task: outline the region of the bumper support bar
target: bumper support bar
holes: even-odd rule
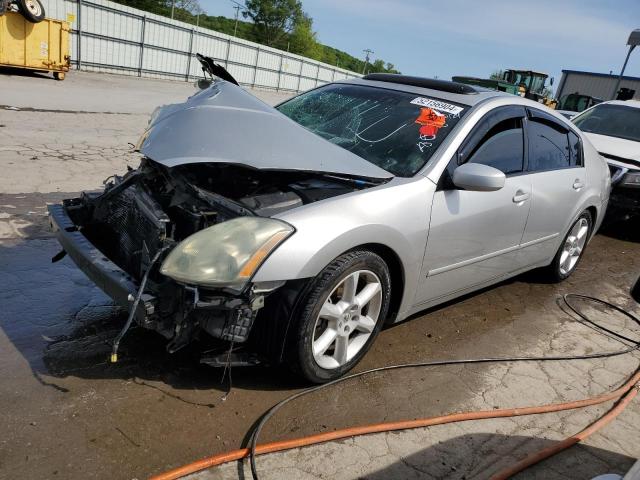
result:
[[[137,293],[138,287],[134,280],[119,267],[108,259],[80,232],[66,212],[63,205],[56,204],[48,206],[50,224],[52,229],[63,248],[76,264],[80,270],[117,303],[129,311],[134,297]],[[148,316],[154,313],[155,297],[144,293],[135,313],[135,319],[139,324],[144,325]]]

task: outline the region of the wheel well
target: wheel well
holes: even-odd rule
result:
[[[404,292],[405,281],[404,276],[404,270],[401,262],[395,251],[385,245],[374,243],[357,246],[355,249],[367,249],[379,255],[385,262],[388,266],[392,284],[391,293],[391,297],[387,321],[393,320],[398,313]]]
[[[596,224],[597,214],[597,210],[595,206],[589,206],[591,207],[587,207],[586,211],[587,211],[591,214],[592,220],[592,236],[593,234],[593,228],[594,228]]]

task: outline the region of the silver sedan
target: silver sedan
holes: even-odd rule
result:
[[[51,223],[64,249],[100,287],[131,311],[130,320],[164,335],[172,352],[207,333],[227,351],[202,359],[212,365],[284,362],[311,382],[325,382],[346,373],[363,357],[384,324],[398,322],[417,312],[535,268],[544,268],[552,280],[564,280],[575,270],[587,244],[602,221],[609,197],[610,181],[608,166],[581,132],[567,120],[539,104],[518,97],[450,82],[395,75],[373,74],[366,77],[335,82],[301,94],[272,109],[229,81],[205,82],[201,91],[182,104],[159,108],[137,147],[143,156],[141,167],[111,180],[102,194],[87,194],[50,208]]]

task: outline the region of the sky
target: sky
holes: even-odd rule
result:
[[[312,17],[319,41],[347,52],[356,57],[364,58],[363,49],[373,49],[372,59],[380,58],[393,64],[404,74],[449,79],[454,75],[488,77],[493,71],[510,68],[543,71],[554,77],[557,86],[563,69],[619,74],[626,55],[628,35],[632,30],[640,28],[640,0],[532,0],[526,1],[470,0],[302,0],[303,9]],[[222,15],[233,18],[235,14],[231,0],[199,0],[208,15]],[[625,74],[640,77],[640,46],[631,55]]]

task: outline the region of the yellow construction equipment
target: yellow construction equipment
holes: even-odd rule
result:
[[[54,19],[45,19],[38,23],[31,23],[18,13],[8,12],[0,16],[0,66],[16,67],[39,71],[52,72],[56,80],[63,80],[70,67],[69,42],[69,35],[70,27],[68,22]]]

